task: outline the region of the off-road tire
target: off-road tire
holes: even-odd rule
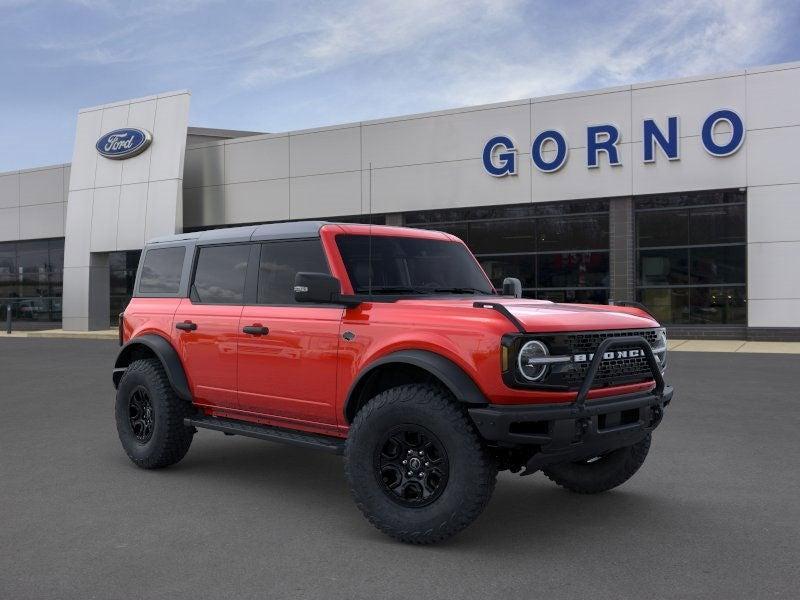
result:
[[[468,526],[481,514],[490,499],[496,482],[497,468],[493,459],[485,450],[466,413],[448,391],[434,385],[410,384],[389,389],[372,398],[357,414],[351,426],[345,449],[345,471],[351,492],[359,509],[376,528],[400,541],[415,544],[432,544],[448,539]],[[389,431],[399,426],[422,427],[434,435],[444,448],[449,465],[446,483],[439,495],[427,505],[410,507],[398,504],[384,488],[376,471],[376,451]]]
[[[624,483],[634,475],[646,460],[651,443],[651,437],[649,433],[645,438],[635,444],[615,450],[593,462],[582,461],[558,464],[543,469],[543,473],[551,480],[560,486],[570,491],[581,494],[594,494],[610,490]]]
[[[158,359],[142,359],[130,364],[119,383],[115,405],[116,426],[120,441],[129,458],[138,466],[147,469],[156,469],[172,465],[180,461],[188,451],[195,431],[193,427],[186,427],[183,422],[193,411],[191,404],[177,397],[172,388],[162,365]],[[147,391],[152,409],[152,432],[150,437],[144,444],[138,440],[131,424],[129,414],[129,404],[132,393],[141,388]]]

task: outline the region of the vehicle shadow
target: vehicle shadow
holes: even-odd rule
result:
[[[430,549],[454,548],[498,552],[548,548],[548,552],[566,551],[575,544],[573,533],[580,531],[581,543],[598,549],[618,538],[623,540],[633,532],[643,535],[668,528],[670,520],[678,518],[677,509],[658,491],[643,490],[641,485],[628,484],[610,492],[593,496],[578,495],[563,490],[539,474],[523,478],[509,473],[501,473],[493,497],[483,515],[470,527],[454,539]],[[311,510],[320,509],[331,516],[331,535],[380,543],[397,544],[367,524],[356,508],[348,491],[341,457],[305,449],[254,440],[206,434],[181,463],[170,469],[170,477],[190,478],[193,486],[214,486],[223,483],[230,498],[235,500],[228,508],[235,512],[238,500],[245,506],[251,499],[270,503],[273,511],[304,506]]]

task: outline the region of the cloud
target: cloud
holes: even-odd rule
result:
[[[565,37],[556,44],[546,38],[541,42],[532,41],[524,52],[506,56],[496,51],[489,59],[494,66],[490,77],[474,68],[476,56],[469,56],[454,65],[454,76],[447,81],[442,95],[448,103],[474,104],[545,95],[659,79],[717,73],[767,61],[779,38],[775,33],[781,18],[780,12],[774,4],[758,0],[704,0],[687,2],[674,1],[655,7],[644,6],[636,11],[620,11],[625,17],[608,24],[599,19],[579,36]],[[591,22],[593,15],[587,10],[586,18]]]
[[[252,39],[243,46],[243,50],[256,50],[248,58],[240,75],[240,82],[247,87],[276,84],[286,80],[332,71],[356,63],[366,63],[376,58],[396,54],[415,55],[429,45],[440,46],[440,36],[450,36],[472,23],[483,22],[485,26],[492,26],[500,16],[499,6],[511,7],[514,3],[501,0],[412,0],[396,2],[382,0],[377,2],[359,2],[333,7],[323,4],[311,10],[303,11],[292,29],[286,30],[277,38],[271,33],[275,25],[270,22],[265,33]]]
[[[560,0],[351,0],[347,3],[318,0],[141,0],[135,2],[104,0],[0,0],[0,52],[5,57],[0,72],[4,84],[0,91],[0,128],[8,134],[19,124],[20,136],[33,138],[64,125],[60,120],[81,107],[177,88],[192,89],[192,122],[225,127],[278,131],[628,84],[635,82],[708,74],[800,58],[800,43],[795,33],[800,22],[800,7],[795,0],[662,0],[658,2],[586,0],[579,2]],[[69,160],[62,154],[32,162],[11,143],[8,152],[0,153],[0,168]],[[30,147],[31,156],[45,150]]]

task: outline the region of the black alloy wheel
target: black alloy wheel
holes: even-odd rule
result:
[[[147,389],[143,386],[138,386],[132,392],[129,399],[129,422],[135,438],[139,444],[145,444],[151,439],[154,429],[154,419],[152,403]]]
[[[430,430],[417,425],[403,424],[391,428],[376,446],[374,462],[376,476],[383,491],[395,502],[405,507],[417,508],[425,506],[435,501],[442,493],[446,487],[449,475],[449,464],[447,454],[441,442]]]

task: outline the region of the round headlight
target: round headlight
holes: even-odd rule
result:
[[[519,372],[527,381],[538,381],[542,379],[547,369],[547,364],[537,364],[536,358],[548,357],[549,353],[547,347],[541,342],[537,340],[533,340],[524,344],[519,352],[517,360]]]
[[[665,369],[667,360],[667,337],[666,328],[660,328],[657,332],[657,338],[655,347],[653,350],[655,355],[659,362],[662,373]]]

